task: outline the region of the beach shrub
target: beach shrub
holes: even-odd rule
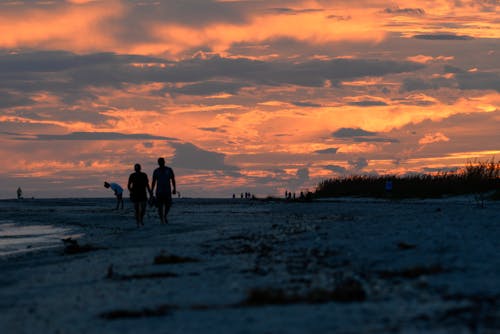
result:
[[[495,162],[492,158],[491,162],[471,161],[463,168],[454,172],[440,172],[432,174],[419,174],[399,176],[395,175],[382,175],[378,176],[366,175],[356,175],[328,179],[319,183],[314,193],[315,198],[351,196],[370,197],[411,198],[435,198],[456,195],[492,193],[493,198],[500,197],[500,162]],[[392,189],[387,192],[386,187],[387,182],[392,182]]]

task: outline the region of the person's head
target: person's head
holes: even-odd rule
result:
[[[164,167],[165,165],[165,161],[163,157],[159,157],[161,158],[158,158],[158,164],[160,167]]]
[[[138,163],[137,162],[134,166],[134,169],[136,172],[140,172],[141,170],[141,165]]]
[[[105,188],[109,188],[110,186],[111,185],[107,182],[104,182],[104,186]]]

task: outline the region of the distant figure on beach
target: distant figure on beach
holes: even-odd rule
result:
[[[393,184],[392,179],[391,181],[390,179],[386,181],[385,186],[385,191],[387,196],[391,196],[393,188]]]
[[[120,207],[120,205],[122,210],[124,208],[123,193],[123,189],[119,184],[115,183],[109,183],[105,181],[104,183],[104,187],[107,188],[111,188],[111,190],[113,190],[117,200],[116,209],[118,210]]]
[[[169,212],[170,208],[172,204],[172,194],[176,195],[176,185],[175,176],[173,171],[171,167],[166,166],[164,158],[159,157],[158,162],[159,167],[153,171],[151,193],[156,189],[156,201],[158,209],[158,213],[160,218],[161,224],[165,224],[168,223],[167,216]]]
[[[141,165],[137,163],[134,167],[135,173],[130,174],[127,187],[130,193],[130,198],[134,205],[135,214],[136,222],[138,227],[145,224],[143,222],[146,210],[147,199],[147,191],[151,196],[152,191],[149,185],[149,181],[147,175],[141,171]]]
[[[17,193],[17,198],[18,200],[23,199],[22,193],[22,189],[19,187],[18,186]]]

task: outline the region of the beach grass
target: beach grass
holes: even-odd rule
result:
[[[465,167],[453,172],[439,172],[431,174],[397,175],[382,175],[378,176],[366,175],[354,175],[343,177],[327,179],[319,183],[314,193],[314,197],[318,198],[351,196],[366,197],[417,198],[439,198],[447,196],[455,196],[471,194],[487,194],[488,198],[500,200],[500,162],[493,159],[489,161],[469,161]],[[387,182],[393,182],[391,191],[386,190]]]

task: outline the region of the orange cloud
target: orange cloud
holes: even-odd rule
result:
[[[415,56],[407,57],[407,60],[416,62],[421,63],[427,63],[435,61],[440,61],[444,62],[453,60],[456,57],[452,56],[437,56],[437,57],[422,55],[417,55]]]
[[[429,134],[427,134],[422,138],[417,142],[421,145],[426,145],[441,142],[447,142],[451,140],[441,132],[437,132],[438,133]]]
[[[381,29],[375,16],[370,12],[353,9],[356,13],[355,19],[347,21],[336,21],[331,19],[323,12],[304,13],[295,15],[270,15],[256,16],[247,24],[236,25],[232,24],[214,24],[200,28],[169,24],[159,24],[151,29],[156,38],[163,41],[163,47],[176,55],[186,49],[207,45],[211,45],[214,51],[223,54],[234,43],[244,42],[249,43],[260,42],[275,38],[293,38],[315,44],[344,40],[378,42],[384,38],[385,34]],[[137,50],[158,50],[158,45],[145,45]]]
[[[109,26],[104,30],[102,24],[107,20],[119,17],[123,14],[124,8],[119,0],[111,0],[104,3],[85,1],[72,1],[81,5],[75,6],[63,6],[58,9],[51,7],[45,10],[41,9],[22,9],[18,12],[8,12],[0,13],[0,47],[8,48],[27,47],[35,47],[43,49],[62,49],[85,52],[94,50],[113,49],[116,44],[112,35],[113,29]]]

